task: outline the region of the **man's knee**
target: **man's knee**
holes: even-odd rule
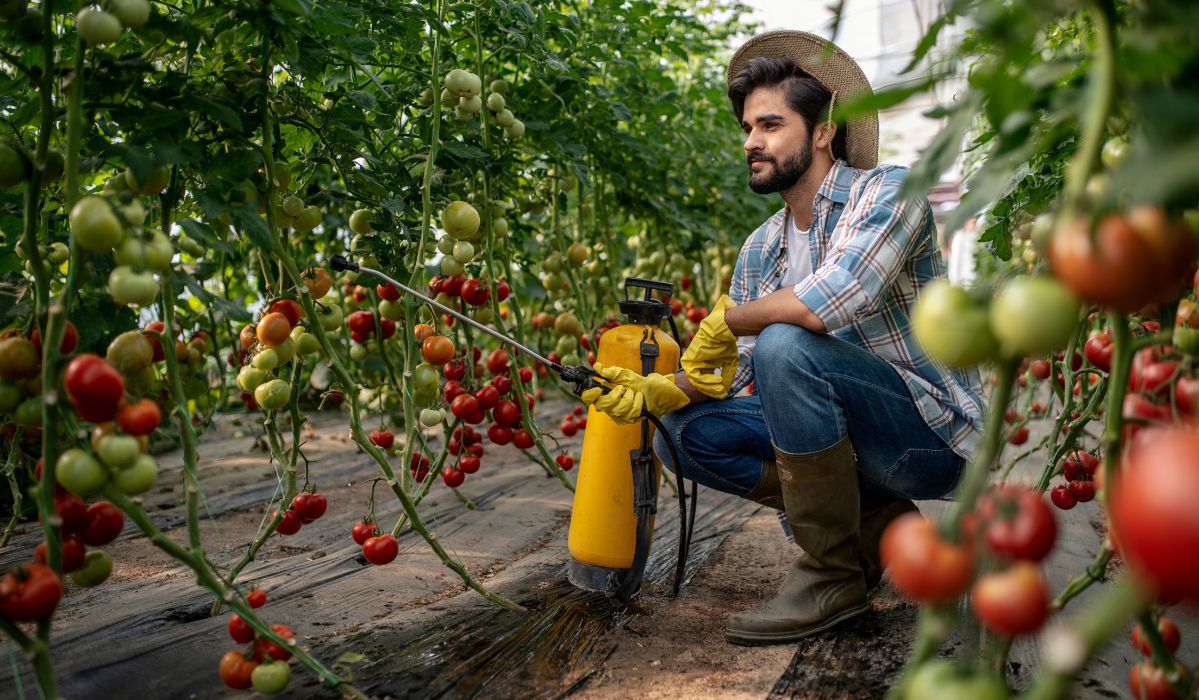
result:
[[[780,377],[796,371],[813,372],[820,366],[821,346],[827,342],[828,338],[797,325],[782,323],[775,323],[766,327],[757,337],[752,357],[756,379],[759,383],[764,379],[776,376]]]
[[[672,458],[668,442],[672,439],[668,433],[673,432],[673,426],[668,414],[660,418],[668,431],[656,430],[652,442],[652,447],[655,455],[668,470],[675,471],[675,466],[674,459]]]

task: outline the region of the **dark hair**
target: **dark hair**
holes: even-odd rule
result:
[[[811,135],[815,127],[827,119],[832,92],[818,80],[802,69],[790,57],[758,57],[749,60],[744,68],[734,78],[727,92],[738,122],[742,122],[746,97],[759,87],[777,87],[781,89],[790,107],[801,115]],[[839,119],[832,146],[834,158],[847,158],[846,139],[846,125]]]

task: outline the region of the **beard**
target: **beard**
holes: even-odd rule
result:
[[[749,188],[757,194],[771,194],[787,190],[795,186],[806,173],[811,166],[813,155],[811,141],[784,159],[781,164],[774,156],[761,152],[751,154],[747,159],[747,164],[758,161],[771,163],[772,168],[756,175],[751,172],[749,179]]]

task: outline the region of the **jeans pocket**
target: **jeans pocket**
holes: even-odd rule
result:
[[[884,474],[883,486],[892,491],[913,500],[926,500],[940,498],[951,492],[956,485],[964,464],[965,460],[950,448],[940,449],[908,449]]]

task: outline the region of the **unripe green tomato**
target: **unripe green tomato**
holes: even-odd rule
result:
[[[561,363],[564,365],[577,365],[581,364],[580,357],[577,352],[572,352],[561,356]]]
[[[275,351],[278,357],[278,366],[286,364],[294,358],[297,349],[297,345],[294,339],[289,336],[283,343],[271,349]]]
[[[139,272],[128,266],[121,265],[113,269],[108,280],[108,286],[109,292],[115,302],[124,305],[147,305],[153,302],[158,292],[158,283],[151,272]]]
[[[441,374],[438,368],[426,362],[422,362],[414,368],[412,381],[414,393],[429,394],[436,394],[440,387],[440,380]]]
[[[419,419],[422,425],[429,427],[433,427],[442,423],[445,416],[444,410],[436,408],[424,408],[420,413]]]
[[[69,259],[69,249],[64,243],[58,242],[52,242],[49,247],[45,257],[50,264],[56,266],[60,265]]]
[[[264,348],[253,357],[251,361],[252,366],[265,372],[269,372],[277,367],[281,364],[279,355],[274,348]]]
[[[146,211],[140,200],[134,198],[129,203],[125,204],[120,207],[120,213],[124,220],[125,224],[134,227],[143,226],[146,216]]]
[[[456,107],[460,97],[447,88],[441,92],[439,97],[442,107]]]
[[[181,234],[177,240],[179,248],[193,257],[198,259],[203,257],[206,251],[202,244],[188,236]]]
[[[598,259],[593,259],[585,265],[584,269],[586,275],[590,278],[594,278],[603,274],[604,270],[604,266],[602,261]]]
[[[130,190],[145,195],[154,196],[160,194],[169,183],[170,171],[165,165],[155,165],[151,169],[144,182],[139,182],[131,169],[127,169],[124,174],[126,183]]]
[[[98,46],[113,43],[119,38],[122,28],[120,20],[115,16],[107,12],[89,8],[85,8],[76,15],[76,28],[80,36],[88,46]]]
[[[148,268],[155,271],[164,271],[169,268],[175,252],[169,238],[162,231],[155,229],[151,229],[147,232],[151,235],[145,246],[145,256],[144,265]]]
[[[493,92],[488,95],[486,104],[489,110],[493,112],[498,112],[504,109],[506,105],[506,101],[503,95],[497,92]]]
[[[0,381],[0,415],[6,415],[12,412],[21,402],[22,398],[22,394],[20,390],[16,385],[6,381]]]
[[[454,298],[443,292],[437,294],[434,298],[434,300],[443,305],[453,307],[454,303]]]
[[[372,232],[373,228],[372,224],[375,213],[368,209],[357,209],[349,216],[349,226],[351,230],[358,234],[368,234]]]
[[[316,305],[318,319],[323,330],[327,332],[334,331],[340,328],[344,319],[344,313],[339,305],[334,303],[321,305],[321,304]]]
[[[474,310],[473,317],[476,321],[485,325],[491,323],[494,319],[494,313],[491,306],[485,305]]]
[[[558,341],[556,343],[555,348],[559,354],[564,356],[573,353],[578,347],[578,340],[574,336],[568,335],[564,335],[559,337]]]
[[[29,170],[29,163],[19,150],[8,143],[0,140],[0,188],[12,187],[22,182],[27,177]]]
[[[442,227],[450,235],[459,240],[471,240],[478,232],[480,224],[480,217],[478,211],[468,202],[459,200],[450,203],[442,213]]]
[[[436,246],[437,250],[444,255],[451,255],[455,245],[458,241],[453,237],[447,234],[438,239]]]
[[[70,573],[71,580],[77,585],[84,587],[92,587],[103,583],[111,575],[113,563],[111,556],[105,551],[96,549],[87,552],[82,567]]]
[[[151,456],[141,453],[130,467],[116,471],[112,476],[113,483],[119,490],[128,495],[136,495],[148,491],[155,483],[157,476],[157,464]]]
[[[472,112],[459,106],[455,108],[455,116],[459,121],[468,122],[473,120],[477,112]]]
[[[121,469],[130,467],[141,453],[140,443],[136,437],[118,434],[109,434],[99,439],[96,448],[97,455],[103,464],[112,469]]]
[[[83,450],[76,448],[71,448],[63,452],[56,463],[56,479],[59,485],[72,493],[82,496],[88,496],[100,490],[107,483],[109,475],[108,471],[99,461]]]
[[[1017,277],[1007,282],[991,302],[990,321],[993,332],[1004,354],[1017,357],[1055,352],[1065,346],[1077,327],[1081,303],[1065,285],[1051,277]]]
[[[509,231],[509,223],[505,218],[501,217],[493,218],[492,225],[493,232],[497,236],[506,236]]]
[[[452,257],[460,263],[466,263],[473,259],[475,255],[475,249],[472,243],[468,241],[458,241],[454,246],[452,253]]]
[[[510,128],[515,122],[515,116],[509,109],[505,108],[498,111],[494,118],[497,125],[503,128]]]
[[[40,428],[42,425],[42,401],[40,397],[31,397],[22,402],[18,405],[14,414],[14,421],[20,426],[26,428]]]
[[[450,255],[442,258],[440,262],[440,270],[443,275],[451,276],[462,272],[464,268],[462,263]]]
[[[318,338],[313,333],[303,332],[300,336],[297,342],[297,352],[301,355],[311,355],[320,353],[322,349]]]
[[[286,660],[276,660],[260,664],[254,668],[251,674],[251,682],[254,690],[267,695],[274,695],[283,692],[286,688],[290,679],[290,668]]]
[[[431,107],[433,103],[433,91],[429,88],[425,88],[421,93],[418,99],[419,104],[425,107]]]
[[[911,317],[914,336],[931,358],[952,367],[969,367],[994,358],[997,342],[992,334],[986,306],[975,302],[966,291],[942,279],[928,284],[919,293]]]
[[[542,268],[545,272],[554,273],[558,273],[562,271],[564,265],[562,257],[557,253],[552,253],[542,262]]]
[[[322,214],[320,208],[313,206],[306,206],[296,215],[293,223],[293,227],[296,231],[303,232],[313,231],[321,222]]]
[[[267,410],[278,410],[286,406],[291,395],[291,385],[283,379],[274,379],[259,385],[254,392],[254,397],[259,406]]]
[[[369,354],[369,352],[365,345],[357,344],[352,344],[350,350],[350,356],[352,360],[359,362],[364,361]]]
[[[1101,153],[1101,161],[1108,169],[1113,169],[1125,158],[1128,148],[1127,140],[1121,136],[1113,136],[1104,143]]]
[[[590,249],[584,244],[580,242],[574,242],[569,247],[567,253],[567,258],[571,264],[577,266],[581,265],[586,261],[590,254]]]
[[[437,403],[439,395],[437,392],[422,393],[414,391],[412,395],[413,404],[418,407],[430,407]]]
[[[393,321],[398,321],[403,318],[403,307],[401,303],[387,300],[382,300],[379,305],[379,312],[381,317]]]
[[[489,88],[491,92],[503,94],[508,94],[511,85],[505,79],[496,79],[491,82]]]
[[[458,110],[469,113],[473,115],[481,111],[483,106],[482,98],[477,94],[469,97],[461,97],[458,107]]]
[[[549,291],[556,291],[564,288],[566,281],[565,277],[557,273],[548,273],[542,279],[542,285]]]
[[[72,208],[69,218],[71,232],[80,246],[89,251],[102,252],[113,249],[121,240],[124,235],[123,227],[105,198],[94,196],[88,196],[80,199]]]
[[[292,217],[298,217],[305,207],[304,201],[299,197],[295,195],[291,195],[283,199],[281,208],[286,215]]]
[[[514,120],[510,126],[504,128],[505,136],[513,140],[518,140],[523,137],[525,130],[525,126],[523,122],[519,120]]]
[[[110,7],[111,11],[126,28],[139,28],[147,23],[151,12],[151,8],[147,0],[112,0]]]
[[[245,392],[253,392],[260,385],[269,379],[267,372],[252,366],[244,366],[239,370],[236,381],[239,388]]]

